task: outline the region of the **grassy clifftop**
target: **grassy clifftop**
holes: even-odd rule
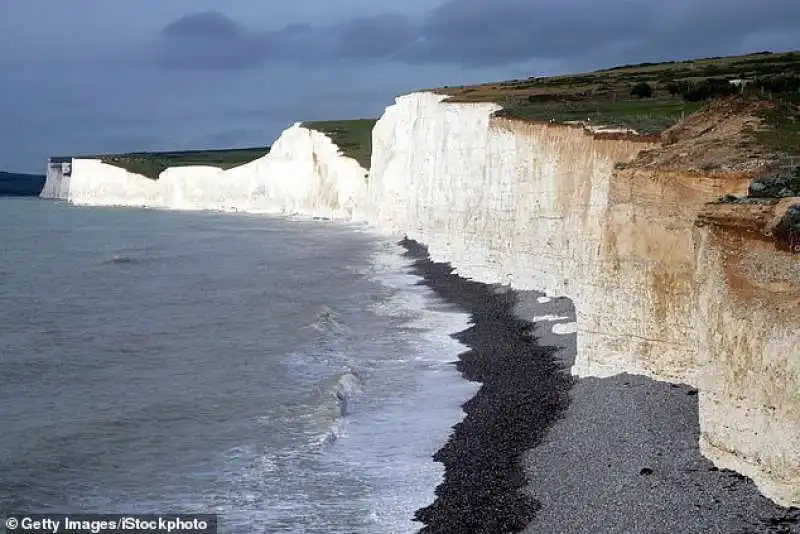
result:
[[[494,102],[504,107],[498,115],[528,120],[560,122],[579,121],[631,129],[643,134],[656,134],[672,126],[688,115],[700,109],[709,101],[727,97],[746,96],[771,99],[780,104],[772,114],[764,118],[782,130],[774,141],[786,148],[797,146],[797,129],[791,104],[797,104],[800,85],[800,52],[773,53],[762,52],[747,55],[619,66],[587,73],[549,77],[537,77],[474,85],[438,88],[431,91],[450,96],[450,102]]]
[[[225,169],[236,167],[254,160],[265,155],[269,151],[269,147],[255,147],[253,148],[175,151],[167,152],[136,152],[116,154],[74,156],[75,158],[88,159],[98,159],[105,163],[122,168],[130,172],[140,174],[152,179],[158,179],[160,173],[170,167],[193,166],[210,166]],[[70,158],[51,158],[51,161],[72,159]]]
[[[796,105],[800,100],[800,52],[761,52],[745,55],[617,66],[588,73],[549,77],[536,77],[474,85],[428,89],[433,92],[449,96],[448,102],[492,102],[504,107],[497,115],[516,119],[558,123],[577,122],[634,130],[637,134],[649,136],[658,135],[687,117],[717,102],[751,99],[767,101],[760,114],[762,126],[749,134],[752,144],[762,146],[765,150],[800,157],[800,114]],[[360,119],[339,121],[305,122],[303,126],[326,133],[342,150],[344,154],[354,158],[365,168],[369,168],[371,152],[371,132],[376,119]]]
[[[356,160],[363,168],[368,169],[370,164],[372,141],[372,130],[378,119],[357,119],[353,120],[329,121],[303,122],[304,127],[322,132],[331,138],[333,142],[339,146],[343,154]]]
[[[199,150],[164,152],[142,152],[101,155],[77,156],[82,158],[99,159],[103,162],[157,180],[161,172],[170,167],[202,165],[228,169],[247,163],[265,155],[269,152],[269,147],[211,150]],[[352,120],[304,122],[304,127],[322,132],[332,139],[340,148],[343,154],[356,160],[363,168],[369,168],[371,153],[371,139],[372,129],[377,119],[356,119]]]

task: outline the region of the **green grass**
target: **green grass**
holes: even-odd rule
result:
[[[156,180],[166,168],[199,165],[228,169],[241,165],[263,156],[268,152],[270,148],[245,148],[241,149],[204,150],[165,152],[143,152],[116,154],[79,156],[83,158],[99,159],[103,162]],[[339,146],[344,154],[356,160],[363,168],[369,168],[371,155],[371,135],[376,119],[358,119],[354,120],[306,122],[304,126],[325,133]]]
[[[586,73],[548,77],[535,77],[476,85],[439,88],[432,91],[448,95],[451,102],[494,102],[505,108],[499,115],[529,120],[562,122],[591,119],[592,123],[631,128],[645,134],[653,134],[664,130],[702,107],[702,103],[685,101],[679,96],[672,96],[668,90],[669,84],[677,82],[699,82],[713,78],[723,80],[744,79],[749,80],[780,75],[800,75],[800,52],[782,53],[758,53],[742,56],[720,57],[628,65]],[[631,86],[640,82],[646,82],[655,90],[652,98],[639,98],[630,96]],[[782,138],[781,143],[791,142]]]
[[[769,109],[761,112],[760,116],[763,121],[763,127],[758,130],[751,132],[754,139],[758,144],[766,148],[783,154],[793,160],[800,158],[800,110],[798,106],[800,98],[796,96],[795,99],[779,101],[774,109]]]
[[[593,101],[563,102],[542,103],[535,105],[511,105],[497,115],[529,120],[562,122],[573,121],[585,121],[589,119],[590,123],[610,126],[631,128],[642,134],[652,134],[660,132],[678,122],[685,116],[693,113],[702,107],[702,103],[694,102],[686,102],[678,98],[666,97],[629,100],[623,100],[615,102]]]
[[[372,131],[377,119],[355,119],[353,120],[330,121],[302,122],[304,127],[322,132],[332,139],[335,144],[340,147],[343,154],[354,159],[365,169],[369,169],[372,149]]]
[[[84,158],[99,159],[105,163],[122,168],[130,172],[137,173],[152,179],[158,179],[161,172],[170,167],[177,167],[201,165],[227,169],[239,166],[263,156],[268,152],[270,148],[260,147],[255,148],[208,150],[200,150],[165,152],[144,152],[117,154],[89,156],[80,156]]]

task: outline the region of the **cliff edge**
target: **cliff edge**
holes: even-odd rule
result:
[[[95,160],[74,159],[68,180],[50,179],[45,189],[76,204],[147,206],[180,209],[213,209],[365,219],[379,229],[426,243],[433,261],[451,263],[463,277],[571,298],[576,308],[578,352],[572,371],[575,375],[605,377],[625,372],[698,387],[702,452],[718,465],[750,476],[767,496],[785,506],[800,506],[800,255],[795,252],[800,200],[782,192],[783,200],[753,196],[755,184],[780,155],[752,141],[771,105],[758,100],[730,98],[717,101],[660,134],[639,135],[630,130],[502,116],[503,107],[490,101],[452,102],[447,94],[423,92],[398,97],[373,127],[370,171],[342,153],[326,134],[296,125],[284,131],[268,155],[230,170],[201,167],[169,168],[156,181]]]
[[[782,505],[800,505],[800,332],[798,328],[799,259],[771,229],[800,198],[760,206],[717,202],[724,195],[744,195],[771,157],[736,148],[759,123],[759,103],[721,101],[665,133],[661,142],[634,136],[610,139],[581,127],[497,118],[498,105],[487,103],[449,103],[445,94],[421,93],[399,97],[375,126],[369,188],[375,224],[428,244],[432,259],[451,263],[462,276],[571,298],[577,311],[578,352],[573,374],[603,377],[625,372],[694,385],[700,389],[701,448],[718,465],[751,476],[764,493]],[[756,213],[764,224],[753,222]]]
[[[291,215],[298,214],[327,218],[348,219],[356,217],[355,209],[361,203],[367,172],[357,161],[344,155],[338,146],[325,134],[296,123],[282,132],[279,138],[265,155],[231,168],[224,168],[208,165],[190,165],[167,167],[154,176],[147,176],[97,158],[60,158],[50,163],[42,198],[62,199],[76,205],[131,206],[184,210],[212,210]]]

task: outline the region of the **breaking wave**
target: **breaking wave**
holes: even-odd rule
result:
[[[357,397],[362,393],[362,382],[360,376],[355,372],[349,369],[324,379],[317,383],[311,392],[307,403],[308,411],[302,417],[308,421],[316,436],[308,442],[312,447],[336,441],[345,436],[346,426],[345,418],[353,413]]]
[[[112,264],[128,264],[139,263],[143,260],[127,255],[114,255],[111,259],[106,262]]]
[[[348,335],[353,331],[339,320],[340,314],[330,307],[323,305],[317,314],[315,322],[302,328],[311,329],[323,334]]]

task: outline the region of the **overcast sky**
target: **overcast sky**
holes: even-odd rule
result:
[[[42,173],[48,156],[123,151],[268,145],[293,121],[378,116],[396,94],[419,88],[587,70],[623,63],[800,48],[800,0],[474,0],[292,0],[286,3],[267,0],[138,0],[134,2],[103,0],[5,0],[0,7],[0,170]]]

